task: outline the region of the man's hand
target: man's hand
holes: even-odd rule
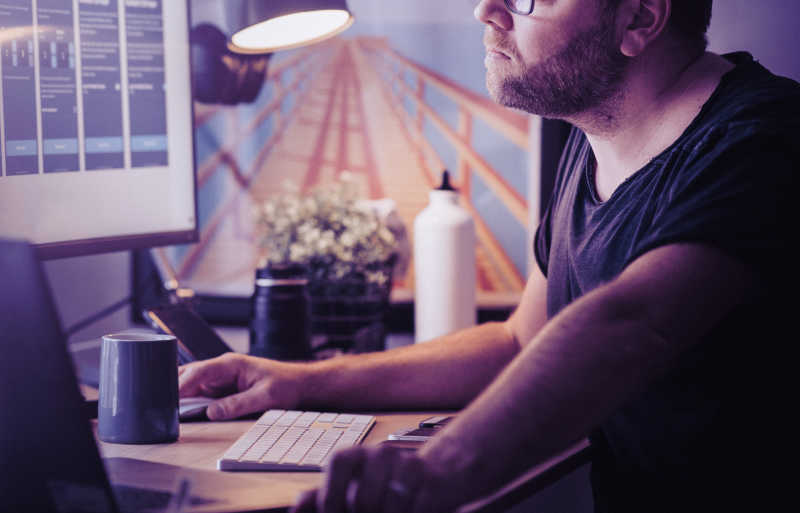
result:
[[[188,364],[179,368],[179,397],[203,396],[221,398],[208,406],[207,414],[210,420],[225,420],[272,408],[290,409],[298,406],[302,384],[302,378],[305,374],[302,364],[280,362],[234,353],[228,353],[217,358]]]
[[[355,447],[340,452],[335,455],[327,469],[325,484],[320,488],[302,494],[290,513],[430,513],[451,513],[468,500],[463,481],[454,477],[417,454],[390,447],[371,448]]]

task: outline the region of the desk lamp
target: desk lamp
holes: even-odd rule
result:
[[[192,55],[194,75],[194,98],[202,103],[234,105],[241,103],[250,103],[256,99],[265,80],[269,60],[273,52],[314,44],[336,35],[347,29],[354,21],[345,0],[224,0],[224,9],[219,23],[225,31],[210,23],[202,23],[192,29]]]
[[[228,46],[231,51],[246,54],[261,54],[301,47],[319,42],[343,32],[353,23],[354,19],[347,6],[346,0],[228,0],[226,7],[229,17],[230,36]]]

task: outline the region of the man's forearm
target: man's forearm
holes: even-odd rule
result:
[[[637,361],[652,371],[647,350],[664,343],[656,334],[629,317],[618,317],[608,309],[609,303],[601,297],[588,297],[563,312],[544,328],[503,371],[494,383],[450,424],[443,432],[423,448],[422,452],[433,464],[455,469],[454,474],[474,483],[470,488],[478,497],[495,490],[529,468],[579,440],[641,382],[635,370]],[[624,356],[626,342],[637,341],[638,349]]]
[[[341,357],[310,364],[302,389],[301,405],[306,408],[315,407],[359,409],[404,409],[409,408],[422,409],[461,408],[484,389],[519,351],[519,345],[504,323],[487,323],[424,343],[382,352]]]

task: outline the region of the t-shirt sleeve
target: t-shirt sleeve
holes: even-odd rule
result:
[[[534,256],[538,265],[544,276],[548,276],[549,259],[553,228],[552,224],[553,220],[552,212],[556,207],[558,200],[563,194],[563,190],[567,183],[567,177],[571,170],[581,162],[582,152],[587,144],[585,137],[581,131],[573,126],[565,144],[558,166],[551,195],[541,221],[536,231],[533,243]]]
[[[786,270],[788,262],[788,236],[792,231],[794,212],[790,212],[789,197],[792,190],[792,176],[800,164],[800,151],[787,138],[777,134],[756,134],[747,129],[724,133],[714,145],[715,151],[697,151],[698,156],[688,158],[688,163],[664,191],[665,196],[658,199],[658,206],[647,236],[640,241],[631,259],[657,247],[673,243],[692,242],[710,244],[743,261],[764,278],[777,279],[781,269]]]
[[[548,208],[545,213],[535,233],[533,250],[536,261],[545,278],[547,275],[548,266],[549,260],[549,250],[551,242],[551,231],[550,216],[551,208]]]

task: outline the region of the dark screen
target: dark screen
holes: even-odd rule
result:
[[[0,348],[3,352],[0,361],[0,410],[2,414],[0,425],[0,459],[4,468],[0,488],[4,511],[63,511],[108,512],[115,511],[113,500],[85,410],[84,404],[60,328],[55,309],[40,266],[30,245],[0,239]]]
[[[179,354],[182,364],[191,361],[209,359],[233,350],[224,342],[202,317],[188,307],[181,305],[168,306],[150,309],[147,314],[148,320],[158,329],[166,333],[174,335],[179,340]]]

